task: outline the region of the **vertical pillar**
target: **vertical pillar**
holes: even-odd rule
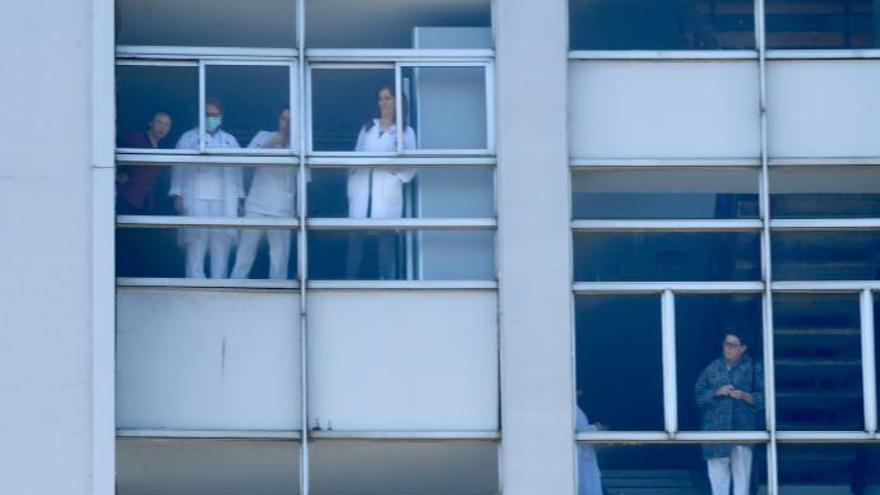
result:
[[[499,220],[498,229],[499,291],[501,346],[501,396],[502,404],[501,481],[505,495],[532,495],[539,493],[566,495],[575,493],[574,433],[573,332],[570,203],[567,132],[567,2],[562,0],[539,2],[532,0],[496,0],[493,11],[496,42],[496,127],[497,131]]]

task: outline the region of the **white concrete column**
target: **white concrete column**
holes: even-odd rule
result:
[[[502,433],[501,479],[504,495],[567,494],[575,493],[572,332],[570,197],[567,133],[567,1],[497,0],[494,6],[497,69],[496,86],[499,215],[498,242],[500,298]]]

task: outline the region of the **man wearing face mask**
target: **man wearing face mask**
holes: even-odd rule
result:
[[[173,198],[176,211],[183,216],[213,217],[238,217],[244,195],[242,172],[239,167],[178,166],[173,169],[169,195]],[[227,278],[229,253],[236,236],[236,230],[225,228],[188,228],[180,230],[179,241],[186,251],[186,277],[191,278],[205,278],[205,256],[210,255],[210,278]],[[205,133],[203,137],[206,148],[240,148],[239,144],[233,136],[222,130],[222,105],[216,98],[207,98],[205,106]],[[193,128],[182,135],[178,141],[176,149],[199,149],[199,128]]]

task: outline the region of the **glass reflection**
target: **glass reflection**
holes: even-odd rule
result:
[[[815,445],[808,444],[786,445],[782,444],[778,446],[779,491],[781,495],[824,494],[832,495],[841,494],[873,494],[880,488],[880,446],[867,444]]]
[[[747,0],[731,0],[721,4],[708,0],[570,0],[570,47],[574,50],[685,50],[744,49],[755,48],[754,17],[754,2]]]
[[[309,233],[309,277],[316,280],[491,280],[495,278],[494,257],[494,232],[487,230],[420,230],[377,229],[347,231],[313,230]]]
[[[762,323],[762,303],[760,295],[732,295],[722,294],[704,295],[678,294],[676,298],[676,354],[678,390],[682,392],[678,396],[678,417],[681,428],[685,430],[734,431],[764,429],[764,394]],[[728,340],[740,346],[727,345]]]
[[[184,131],[198,124],[198,66],[164,66],[117,65],[116,70],[116,98],[117,120],[116,124],[117,146],[121,148],[162,149],[172,148]],[[164,122],[156,122],[157,117]]]
[[[578,428],[583,431],[606,428],[619,431],[664,430],[660,297],[656,295],[626,295],[622,296],[577,296],[576,301],[576,366],[579,408],[589,420],[585,424],[582,417]]]
[[[133,227],[118,227],[116,235],[116,272],[118,277],[175,278],[215,279],[236,278],[267,279],[293,279],[296,275],[296,249],[295,234],[291,229],[273,228],[186,227],[174,228]]]
[[[413,174],[412,179],[403,186],[401,212],[399,216],[410,218],[494,218],[494,174],[491,169],[453,168],[411,168],[409,169],[387,169],[401,173]],[[312,217],[331,218],[344,218],[350,215],[349,208],[350,194],[348,186],[349,170],[337,169],[312,169],[309,187],[309,212]]]
[[[862,377],[859,296],[854,294],[775,294],[774,299],[774,339],[777,413],[777,427],[781,430],[863,430]]]
[[[880,277],[880,231],[833,231],[774,232],[771,236],[773,259],[773,279],[778,280],[876,280]]]
[[[835,167],[775,168],[770,170],[771,212],[774,218],[845,218],[880,217],[880,171],[873,167]]]
[[[873,0],[824,0],[820,2],[801,2],[789,0],[766,0],[766,35],[768,48],[777,49],[820,49],[871,48],[878,47],[878,40],[877,3]]]
[[[759,234],[755,232],[726,232],[722,233],[692,232],[661,233],[653,232],[617,233],[601,232],[574,232],[574,258],[575,280],[580,281],[739,281],[760,279]]]

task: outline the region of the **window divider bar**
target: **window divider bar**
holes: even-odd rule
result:
[[[872,48],[866,49],[776,49],[766,50],[766,58],[769,60],[835,60],[858,59],[880,59],[880,49]]]
[[[774,292],[825,293],[835,292],[858,293],[865,289],[872,290],[880,290],[880,281],[788,281],[772,282],[771,287]]]
[[[136,166],[160,166],[232,166],[237,167],[242,166],[249,167],[258,166],[262,167],[271,166],[298,166],[299,159],[296,155],[280,154],[251,155],[247,156],[238,155],[222,156],[216,154],[209,154],[201,155],[194,153],[179,153],[171,154],[149,153],[129,153],[127,149],[122,152],[118,150],[115,156],[117,164]]]
[[[198,94],[199,98],[198,105],[198,109],[199,113],[198,118],[198,150],[200,153],[204,153],[206,148],[205,138],[206,120],[205,112],[206,112],[206,69],[204,61],[200,59],[199,63],[198,74]]]
[[[574,158],[569,161],[572,169],[609,168],[623,168],[627,167],[642,168],[689,168],[693,167],[700,168],[728,167],[735,168],[759,168],[761,164],[760,158]]]
[[[576,231],[637,231],[673,231],[708,232],[719,231],[723,232],[734,231],[760,231],[764,223],[758,219],[729,219],[707,220],[698,219],[694,220],[573,220],[570,227]]]
[[[866,433],[877,433],[877,402],[875,347],[875,337],[874,306],[873,295],[870,289],[864,288],[860,296],[861,324],[861,346],[863,385],[864,415]]]
[[[493,157],[473,157],[451,156],[446,157],[430,156],[386,156],[382,157],[368,156],[313,156],[306,157],[307,166],[311,168],[341,168],[377,166],[386,167],[400,166],[413,167],[433,167],[450,168],[454,167],[469,168],[494,168],[497,164],[497,159]]]
[[[770,220],[770,229],[779,231],[812,230],[849,230],[853,229],[872,230],[880,229],[880,218],[841,218],[839,219],[782,219]]]
[[[574,282],[573,291],[577,294],[660,294],[668,290],[677,293],[707,293],[716,294],[739,293],[761,293],[765,290],[763,283],[758,281],[752,282]]]
[[[618,61],[643,60],[647,61],[664,60],[669,61],[710,60],[727,61],[736,60],[758,60],[758,49],[753,50],[571,50],[568,55],[569,60],[576,61],[595,61],[599,60]]]
[[[869,166],[880,165],[880,156],[875,157],[828,157],[824,158],[806,157],[800,158],[796,157],[784,158],[770,158],[769,163],[770,167],[808,167],[819,166],[823,167],[832,166]]]
[[[410,229],[493,229],[497,227],[497,221],[493,218],[402,218],[380,219],[371,218],[367,219],[335,218],[311,218],[306,221],[306,225],[311,229],[332,230]]]
[[[666,430],[670,435],[674,435],[678,432],[676,364],[675,307],[674,293],[667,288],[663,293],[661,299],[662,335],[663,390],[664,402],[664,421]]]
[[[254,59],[258,60],[273,59],[291,60],[297,58],[299,52],[294,48],[262,48],[228,47],[172,46],[147,45],[118,45],[115,51],[115,56],[121,58],[130,58],[147,60],[154,59],[214,59],[218,58],[233,59]]]
[[[212,217],[178,216],[130,215],[117,215],[117,227],[212,227],[245,228],[293,229],[298,227],[300,221],[296,218],[267,218],[245,217]]]
[[[242,439],[265,440],[301,440],[301,434],[300,430],[185,430],[163,429],[117,429],[116,434],[117,438],[145,438],[168,439]]]
[[[596,431],[592,432],[577,432],[575,437],[578,442],[599,443],[689,443],[767,443],[770,437],[768,433],[759,431],[726,432],[722,431],[680,432],[672,434],[664,432],[617,431]]]
[[[409,291],[416,290],[472,291],[498,290],[498,282],[491,280],[319,280],[311,280],[306,283],[309,290],[405,290]]]
[[[775,434],[778,443],[835,443],[850,442],[869,441],[873,439],[876,435],[866,432],[841,432],[819,431],[780,431]]]
[[[472,440],[500,440],[500,432],[495,431],[378,431],[343,430],[310,430],[309,437],[313,439],[356,440]]]
[[[242,279],[203,279],[181,278],[151,278],[119,277],[115,280],[117,288],[152,288],[173,290],[178,289],[229,289],[252,290],[297,290],[301,287],[297,280]]]
[[[494,50],[490,49],[370,49],[366,48],[342,49],[313,48],[305,50],[305,56],[311,62],[321,63],[332,62],[384,62],[388,63],[403,62],[419,63],[417,62],[468,63],[490,61],[495,55]]]

